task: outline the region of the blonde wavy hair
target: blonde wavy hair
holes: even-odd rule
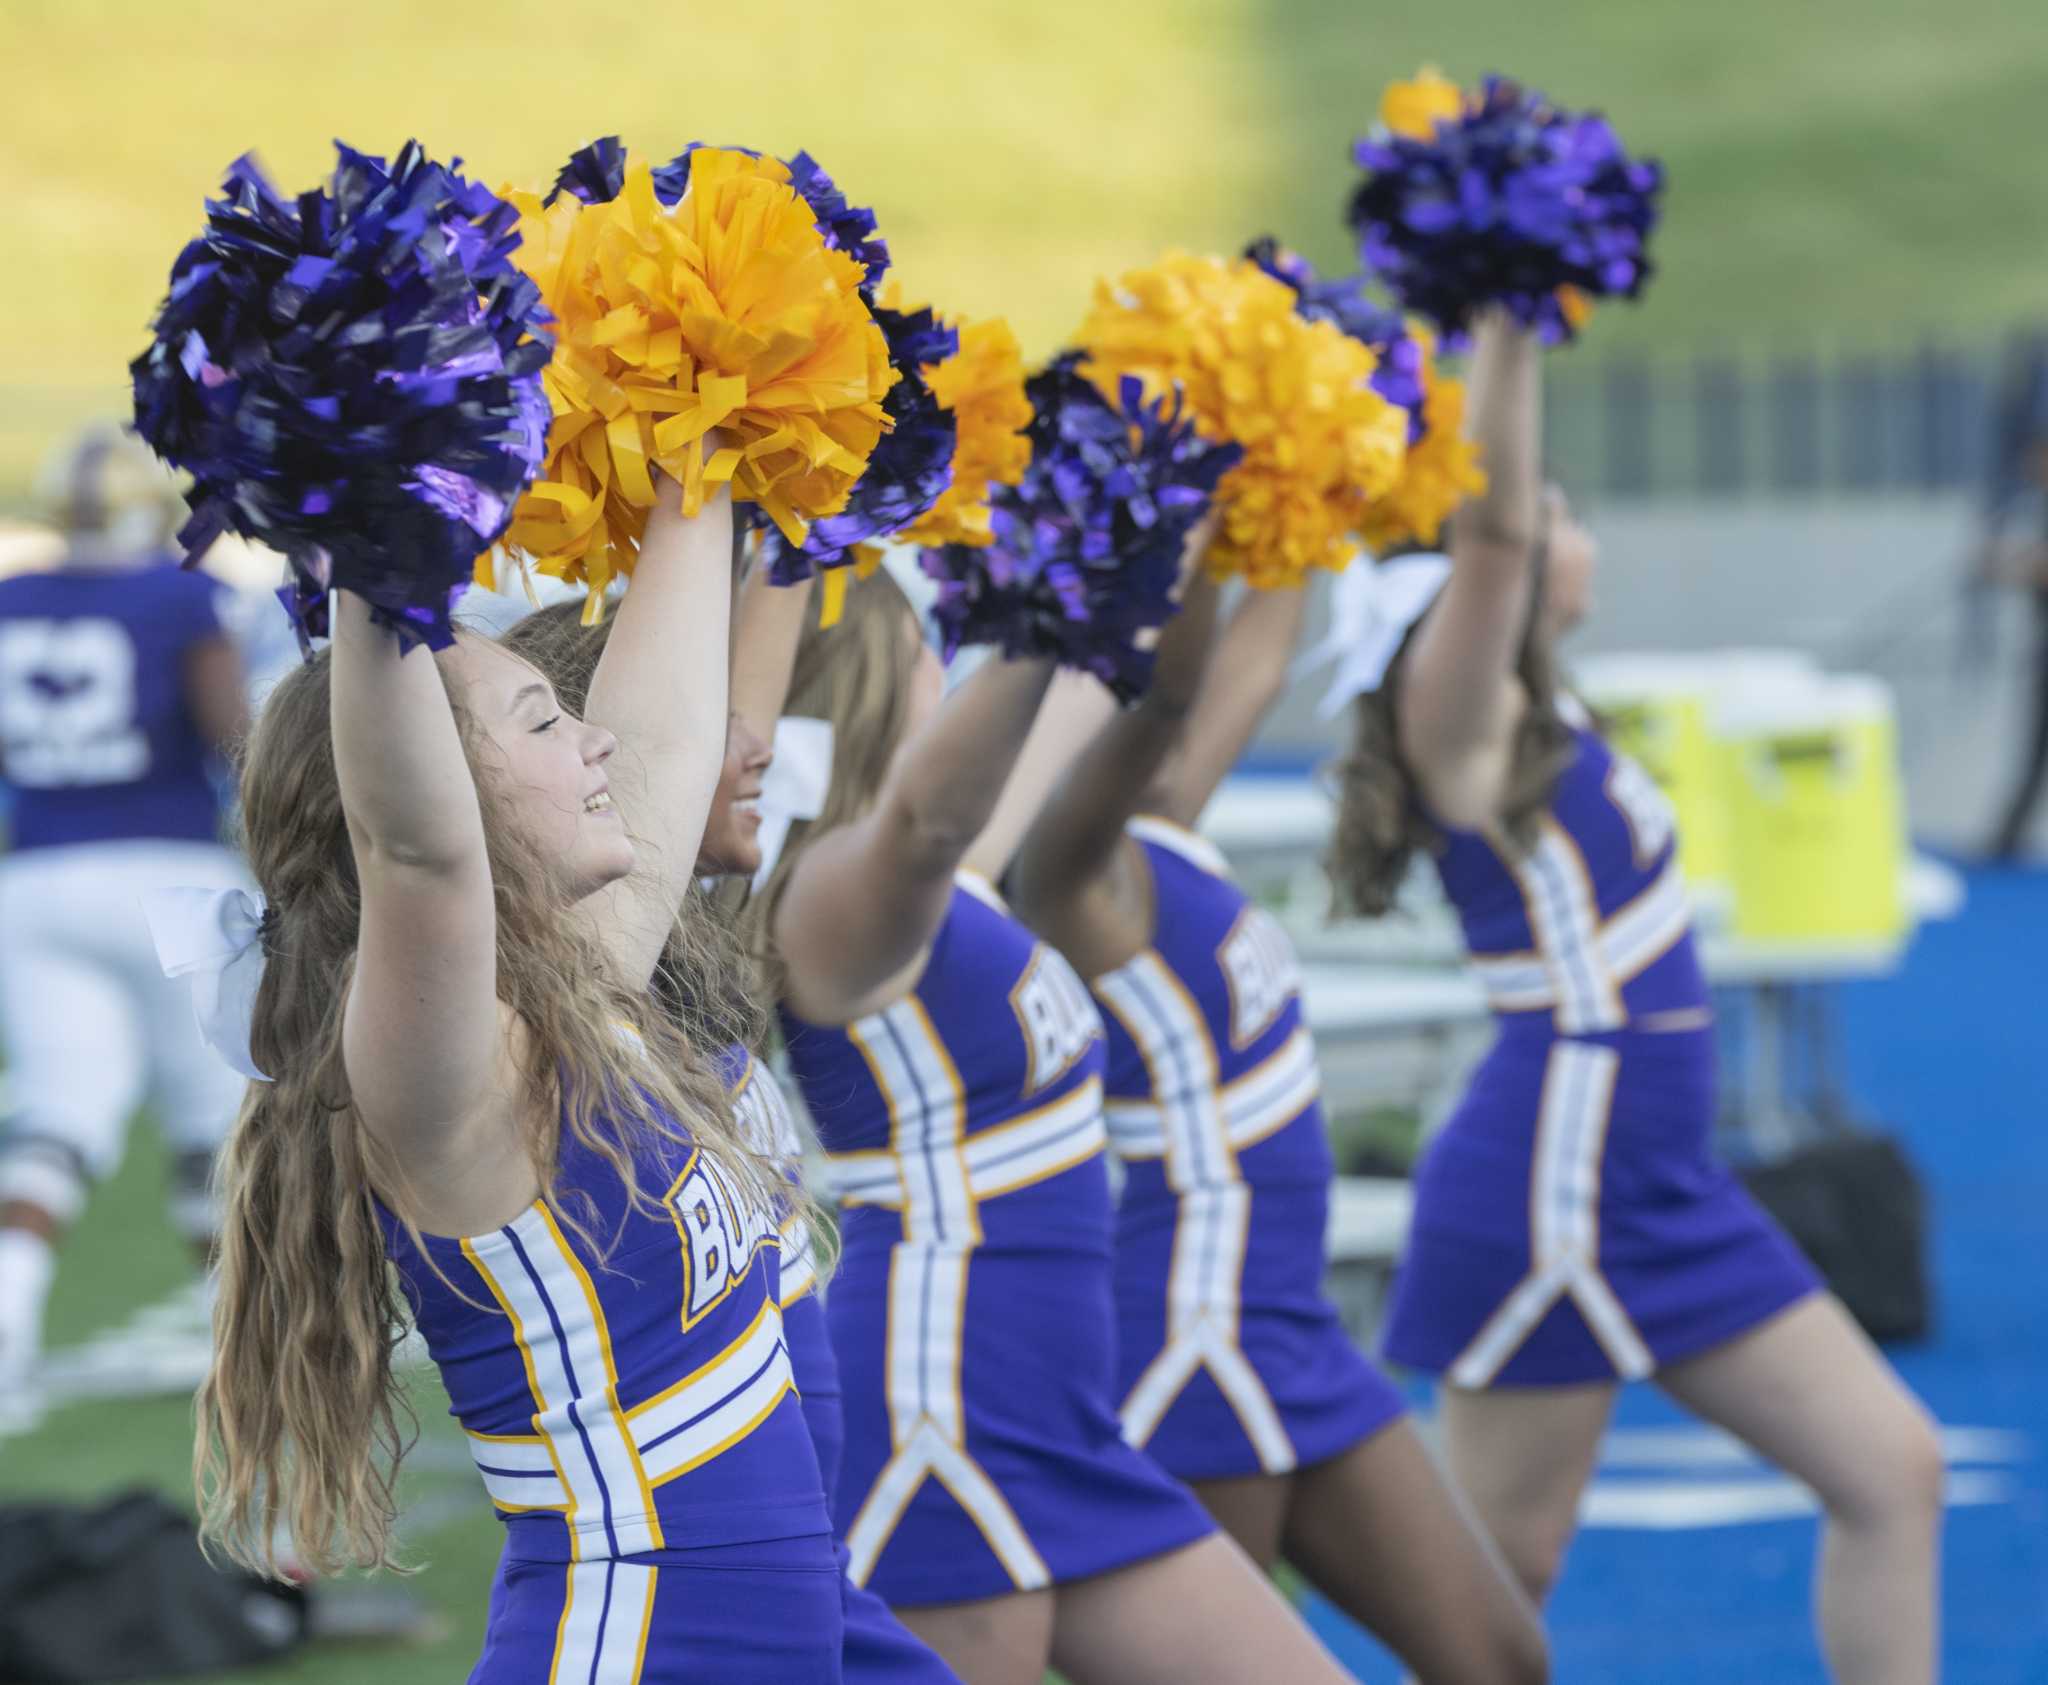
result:
[[[766,884],[739,909],[739,930],[754,964],[761,998],[774,1002],[783,993],[784,969],[772,936],[775,910],[807,845],[868,813],[879,796],[908,723],[912,695],[913,653],[922,634],[917,613],[893,577],[881,570],[850,588],[839,620],[828,628],[820,624],[821,593],[815,593],[797,652],[784,715],[827,720],[834,728],[830,785],[823,809],[815,819],[794,821]],[[729,906],[740,900],[727,890]]]
[[[255,1004],[250,1050],[274,1083],[252,1084],[220,1160],[223,1203],[214,1365],[199,1393],[194,1473],[208,1546],[258,1571],[275,1575],[280,1523],[300,1564],[322,1576],[349,1566],[394,1568],[395,1474],[417,1428],[391,1363],[408,1318],[400,1286],[386,1259],[375,1190],[402,1190],[403,1180],[353,1107],[340,1039],[357,947],[360,892],[337,779],[330,725],[330,664],[323,653],[282,680],[267,702],[246,750],[241,779],[244,840],[251,868],[267,899],[266,966]],[[635,1209],[658,1211],[660,1190],[649,1173],[696,1145],[766,1203],[781,1180],[741,1139],[723,1084],[707,1057],[645,995],[610,980],[601,943],[564,900],[545,860],[522,836],[493,785],[489,740],[456,696],[456,715],[482,803],[496,910],[499,996],[529,1030],[523,1088],[539,1100],[522,1121],[522,1143],[551,1211],[600,1255],[617,1237],[594,1235],[595,1203],[555,1177],[562,1129],[616,1170]],[[618,1033],[621,1022],[639,1027],[645,1053]]]

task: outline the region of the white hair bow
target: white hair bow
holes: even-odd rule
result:
[[[265,967],[260,936],[267,903],[243,889],[181,887],[151,891],[141,901],[165,976],[189,978],[195,1015],[202,1039],[234,1069],[254,1081],[272,1080],[254,1065],[250,1044],[254,1005]]]
[[[802,716],[784,716],[777,721],[774,733],[774,756],[764,775],[759,804],[762,820],[757,839],[762,861],[752,881],[756,891],[766,884],[795,821],[815,819],[823,810],[830,787],[834,744],[834,730],[830,721]]]
[[[1356,696],[1377,691],[1408,633],[1436,599],[1453,570],[1449,557],[1435,553],[1409,553],[1378,564],[1357,564],[1335,578],[1330,597],[1330,627],[1322,640],[1296,662],[1296,677],[1334,663],[1331,681],[1318,708],[1320,717],[1330,719]]]

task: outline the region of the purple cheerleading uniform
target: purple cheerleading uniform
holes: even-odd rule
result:
[[[1562,1385],[1643,1377],[1751,1329],[1819,1288],[1812,1267],[1711,1152],[1717,1058],[1709,1001],[1675,853],[1672,810],[1646,774],[1580,723],[1576,749],[1530,850],[1489,835],[1446,828],[1436,865],[1496,1014],[1497,1039],[1417,1169],[1412,1233],[1396,1278],[1383,1351],[1389,1359],[1465,1387]]]
[[[1335,1458],[1403,1413],[1402,1395],[1355,1348],[1322,1288],[1329,1192],[1335,1168],[1327,1140],[1315,1049],[1302,1013],[1298,961],[1279,923],[1251,904],[1212,845],[1166,820],[1142,818],[1129,827],[1151,873],[1155,902],[1153,946],[1091,984],[1107,1028],[1106,1118],[1112,1145],[1126,1168],[1117,1232],[1118,1385],[1125,1435],[1182,1480],[1280,1473]]]
[[[1125,1566],[1203,1538],[1214,1526],[1189,1494],[1121,1438],[1115,1407],[1111,1205],[1104,1154],[1101,1026],[1085,989],[1059,955],[1033,939],[987,885],[963,875],[916,987],[892,1006],[843,1027],[819,1027],[783,1013],[791,1069],[819,1132],[841,1209],[842,1257],[826,1310],[844,1387],[845,1450],[834,1509],[856,1579],[896,1605],[942,1604],[1041,1588]]]
[[[474,1685],[688,1685],[707,1677],[756,1685],[834,1685],[841,1679],[842,1591],[822,1482],[796,1393],[779,1311],[777,1221],[693,1149],[642,1149],[637,1171],[657,1210],[633,1207],[610,1163],[563,1132],[558,1196],[597,1245],[542,1201],[500,1228],[464,1239],[423,1236],[424,1250],[380,1207],[387,1247],[506,1536]]]
[[[819,1283],[807,1236],[799,1222],[786,1219],[781,1226],[783,1237],[779,1301],[792,1373],[827,1495],[835,1489],[842,1461],[844,1438],[839,1372],[818,1290]],[[940,1657],[906,1629],[876,1594],[841,1574],[844,1627],[842,1670],[847,1685],[959,1685],[958,1677]],[[742,1046],[729,1047],[720,1062],[739,1123],[757,1149],[791,1166],[793,1178],[800,1168],[802,1138],[777,1077]],[[842,1543],[837,1554],[843,1571],[848,1555]]]

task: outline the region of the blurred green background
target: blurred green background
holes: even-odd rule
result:
[[[327,168],[331,138],[387,152],[412,135],[492,182],[540,182],[573,146],[608,130],[663,157],[695,137],[814,152],[857,199],[877,206],[907,286],[953,310],[1010,315],[1032,353],[1049,351],[1080,315],[1091,279],[1172,245],[1227,250],[1268,229],[1324,263],[1344,262],[1349,141],[1372,120],[1382,84],[1430,59],[1461,79],[1498,67],[1614,116],[1633,146],[1665,158],[1672,178],[1657,287],[1643,307],[1605,311],[1589,336],[1592,347],[1788,337],[1890,340],[1932,324],[1988,331],[2025,312],[2038,289],[2048,176],[2038,165],[2040,0],[1724,0],[1710,7],[1622,0],[1450,0],[1412,9],[1339,0],[867,0],[863,5],[681,0],[648,13],[512,1],[418,5],[394,0],[8,0],[0,9],[0,62],[12,67],[0,142],[18,257],[0,271],[0,504],[17,500],[26,468],[69,423],[114,406],[177,248],[200,227],[201,201],[231,157],[253,148],[287,189],[308,185]]]

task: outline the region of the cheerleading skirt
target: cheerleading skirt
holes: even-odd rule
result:
[[[942,1659],[902,1626],[876,1593],[854,1585],[844,1572],[848,1553],[843,1544],[838,1546],[843,1607],[843,1676],[848,1685],[960,1685],[957,1676]],[[827,1493],[836,1489],[843,1451],[844,1433],[838,1369],[819,1297],[813,1292],[782,1307],[784,1328],[794,1378]]]
[[[1640,1378],[1741,1335],[1819,1289],[1811,1264],[1711,1153],[1717,1051],[1713,1031],[1560,1038],[1544,1028],[1509,1025],[1479,1066],[1461,1102],[1417,1167],[1412,1233],[1396,1278],[1383,1351],[1390,1360],[1467,1388],[1566,1385]]]
[[[836,1685],[842,1678],[842,1578],[829,1534],[756,1543],[564,1562],[504,1557],[493,1582],[483,1654],[469,1676],[469,1685],[696,1685],[713,1677],[723,1685]]]
[[[1181,1548],[1213,1532],[1213,1521],[1185,1489],[1122,1439],[1114,1406],[1114,1328],[1108,1236],[1091,1246],[1047,1235],[1034,1251],[1017,1235],[1001,1246],[952,1248],[892,1242],[881,1223],[850,1221],[826,1311],[844,1388],[845,1450],[836,1492],[835,1521],[849,1548],[851,1577],[897,1607],[974,1600],[1078,1580]],[[1104,1174],[1098,1157],[1086,1173]]]
[[[1190,1481],[1281,1473],[1333,1459],[1373,1436],[1404,1412],[1402,1394],[1356,1348],[1323,1290],[1328,1182],[1263,1185],[1258,1176],[1263,1142],[1238,1157],[1239,1181],[1174,1193],[1161,1161],[1132,1161],[1119,1207],[1115,1279],[1121,1412],[1125,1435],[1177,1478]],[[1319,1107],[1288,1127],[1322,1128]]]

